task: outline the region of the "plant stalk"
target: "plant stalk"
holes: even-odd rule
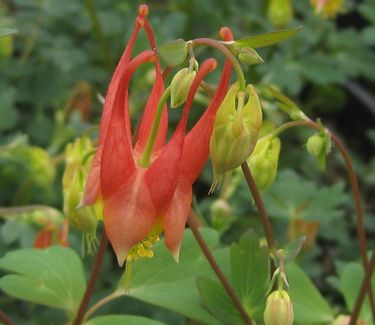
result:
[[[228,280],[220,268],[207,245],[202,237],[198,228],[199,220],[192,208],[189,213],[188,224],[193,233],[193,234],[201,249],[211,266],[218,278],[228,294],[237,310],[238,310],[242,318],[247,325],[252,325],[253,323],[250,317],[244,308],[241,302],[237,296]]]
[[[355,206],[355,210],[357,230],[357,234],[359,241],[360,253],[363,266],[365,271],[368,269],[367,248],[366,234],[364,224],[363,208],[362,207],[361,197],[358,180],[349,154],[345,146],[342,142],[332,131],[328,130],[332,140],[339,151],[343,158],[350,182],[353,199]],[[320,125],[310,120],[302,120],[298,121],[293,121],[286,123],[273,132],[277,135],[287,129],[298,126],[303,126],[318,130],[322,129]],[[367,290],[371,307],[373,322],[375,325],[375,303],[373,291],[371,286],[368,286]]]
[[[276,256],[276,252],[277,250],[275,240],[272,232],[272,228],[262,199],[258,190],[250,170],[246,161],[241,165],[241,167],[244,175],[249,188],[251,192],[254,199],[255,204],[260,215],[265,234],[269,250],[272,255]]]
[[[361,286],[360,290],[356,299],[352,314],[350,320],[349,325],[355,325],[359,316],[363,302],[364,302],[365,295],[368,290],[369,287],[371,287],[371,281],[372,275],[374,271],[375,265],[375,245],[372,252],[372,255]]]
[[[80,325],[82,322],[87,308],[95,287],[103,261],[104,257],[108,245],[108,241],[104,228],[101,239],[99,247],[97,252],[95,261],[85,293],[81,301],[81,303],[75,319],[72,325]]]
[[[0,308],[0,322],[1,322],[5,325],[17,325],[3,312]]]

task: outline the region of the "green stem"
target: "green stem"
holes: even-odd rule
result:
[[[150,165],[151,161],[151,156],[156,137],[159,127],[162,115],[163,109],[163,107],[170,96],[171,92],[171,87],[169,86],[165,91],[161,98],[160,98],[155,115],[154,120],[150,134],[144,151],[139,161],[140,166],[144,167],[148,167]]]
[[[89,308],[84,317],[84,320],[86,320],[91,316],[101,307],[109,302],[118,298],[125,295],[125,292],[122,290],[117,290],[112,293],[104,297],[97,302],[90,308]]]
[[[99,19],[96,10],[93,0],[85,0],[85,5],[89,15],[96,35],[99,41],[103,56],[105,60],[107,69],[112,71],[112,67],[113,63],[108,42],[103,32],[103,30]]]
[[[206,38],[199,38],[192,40],[192,42],[193,46],[206,45],[217,49],[221,51],[224,55],[231,63],[235,71],[239,81],[240,86],[240,90],[244,91],[245,93],[246,89],[246,81],[240,64],[233,54],[232,54],[230,50],[226,48],[223,44],[218,41],[212,39]]]

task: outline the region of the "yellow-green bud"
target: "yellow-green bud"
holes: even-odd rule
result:
[[[13,52],[14,47],[13,44],[13,37],[12,35],[8,35],[6,36],[0,37],[0,59],[6,59],[10,58]]]
[[[291,300],[287,291],[283,290],[276,290],[271,293],[268,297],[266,303],[266,307],[264,313],[264,321],[265,325],[292,325],[294,318],[293,306]]]
[[[259,190],[263,191],[269,187],[273,182],[275,178],[277,173],[278,161],[281,147],[281,143],[279,138],[271,136],[266,136],[266,137],[259,139],[257,143],[253,152],[248,160],[248,163],[256,184]]]
[[[67,145],[66,150],[66,168],[63,177],[63,186],[64,204],[63,209],[64,213],[71,223],[85,234],[89,254],[95,245],[96,237],[96,231],[98,220],[94,206],[89,206],[77,209],[79,203],[83,194],[85,181],[89,171],[91,161],[91,157],[84,159],[84,157],[94,149],[90,139],[87,137],[83,137],[75,140],[75,142]]]
[[[321,132],[315,134],[309,138],[306,144],[306,148],[309,153],[315,157],[316,157],[319,167],[323,170],[324,170],[326,162],[326,157],[327,155],[330,151],[331,143],[329,134],[325,131],[321,131]]]
[[[255,146],[262,121],[262,112],[259,99],[252,85],[247,86],[247,91],[249,98],[245,106],[243,106],[243,102],[245,94],[239,91],[239,86],[237,82],[229,90],[218,110],[215,120],[213,132],[210,141],[210,154],[212,162],[214,177],[214,182],[211,190],[212,192],[219,183],[224,173],[238,167],[249,157]],[[236,109],[236,98],[238,98],[238,106]]]
[[[231,220],[233,219],[232,214],[232,209],[230,205],[226,200],[220,198],[216,200],[215,200],[211,206],[210,209],[213,227],[219,230],[223,230],[227,228],[230,224]]]
[[[171,82],[171,107],[174,108],[179,106],[183,104],[186,100],[192,83],[195,77],[196,73],[194,70],[188,68],[184,68],[179,71],[176,74],[173,78]]]
[[[270,0],[270,1],[267,14],[268,18],[272,24],[272,25],[276,27],[281,28],[285,27],[291,20],[293,17],[293,9],[292,5],[291,0]]]
[[[250,48],[241,48],[241,50],[239,54],[238,53],[238,58],[241,63],[249,65],[253,65],[261,63],[265,62],[264,61],[254,49]]]
[[[316,156],[320,155],[324,149],[325,145],[324,146],[324,141],[320,135],[316,134],[308,138],[306,145],[307,150],[311,155]]]

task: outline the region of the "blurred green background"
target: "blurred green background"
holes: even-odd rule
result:
[[[129,37],[140,1],[96,0],[1,0],[0,5],[0,28],[15,28],[19,33],[0,38],[0,208],[39,204],[62,209],[61,177],[64,167],[64,149],[66,144],[100,121],[101,105],[96,95],[104,95],[113,71]],[[346,1],[336,17],[327,18],[317,14],[308,0],[293,0],[293,15],[287,19],[282,15],[271,16],[268,1],[181,0],[169,1],[147,1],[150,7],[149,19],[154,29],[158,45],[181,37],[186,40],[201,36],[216,38],[221,26],[230,26],[237,38],[281,28],[303,25],[303,29],[297,36],[277,46],[259,50],[266,63],[246,69],[247,80],[255,84],[268,83],[274,84],[297,102],[311,118],[322,118],[322,122],[340,135],[352,153],[360,181],[366,213],[366,222],[369,238],[373,240],[375,232],[375,190],[375,122],[375,4],[374,0]],[[274,185],[264,195],[279,241],[284,244],[288,239],[288,227],[298,218],[321,225],[314,246],[308,248],[301,258],[302,263],[332,301],[343,302],[332,292],[337,262],[358,259],[358,251],[352,205],[349,195],[345,169],[335,150],[330,154],[327,169],[322,173],[305,151],[303,145],[311,131],[295,130],[282,136],[283,146],[279,168],[280,172]],[[249,226],[262,230],[255,216],[255,211],[250,205],[245,186],[241,180],[235,180],[234,190],[225,200],[226,207],[217,209],[217,196],[206,197],[211,181],[210,168],[206,168],[195,186],[195,206],[207,223],[221,231],[223,243],[231,243]],[[40,225],[31,213],[15,214],[2,211],[0,218],[0,256],[10,249],[31,246]],[[17,320],[24,324],[40,324],[38,319],[28,319],[36,310],[39,318],[52,319],[49,324],[57,324],[59,315],[43,308],[15,302],[10,297],[0,296],[0,304]],[[125,308],[119,301],[101,311],[140,313],[174,324],[188,324],[182,316],[133,301],[128,301]],[[132,118],[136,120],[147,98],[150,82],[146,71],[137,75],[133,83]],[[105,273],[110,274],[98,287],[105,291],[112,287],[121,273],[108,255]],[[286,118],[272,108],[272,103],[265,101],[267,119],[280,124]],[[81,236],[73,230],[70,236],[71,245],[79,248]],[[300,217],[295,214],[303,202],[310,202]],[[142,34],[137,46],[138,50],[146,46],[146,37]],[[327,275],[333,277],[330,286],[326,282]],[[88,266],[92,262],[90,256],[86,261]],[[202,56],[213,52],[207,50]]]

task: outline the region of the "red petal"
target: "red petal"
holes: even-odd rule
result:
[[[172,254],[177,262],[179,258],[179,252],[182,239],[186,223],[191,206],[192,196],[192,186],[188,181],[184,181],[180,180],[170,205],[165,216],[164,220],[165,244]]]
[[[177,178],[179,171],[179,165],[181,158],[188,115],[190,110],[196,93],[203,78],[216,67],[216,61],[213,59],[207,59],[202,65],[195,77],[191,87],[186,101],[182,118],[181,118],[176,130],[168,144],[161,150],[160,154],[153,163],[146,173],[146,179],[149,186],[154,203],[158,214],[163,214],[172,197],[177,185]]]
[[[138,133],[138,137],[137,142],[135,146],[135,151],[142,153],[145,147],[154,121],[154,117],[158,103],[164,91],[164,85],[161,72],[160,67],[158,62],[156,62],[156,75],[154,85],[148,100],[139,126]],[[168,121],[167,107],[163,107],[163,111],[158,131],[153,149],[153,153],[159,150],[164,146],[166,140]]]
[[[106,232],[117,257],[120,267],[125,260],[130,248],[145,238],[151,230],[155,220],[155,210],[148,187],[144,178],[144,169],[137,169],[135,175],[125,183],[115,192],[104,200],[104,223]]]
[[[88,176],[83,197],[79,206],[92,205],[97,199],[100,192],[100,170],[102,150],[102,146],[104,143],[110,120],[115,96],[121,77],[126,67],[130,60],[132,51],[139,31],[139,27],[135,26],[131,37],[115,70],[108,88],[103,110],[101,121],[99,139],[99,147],[94,157],[92,166]],[[125,115],[125,122],[127,125],[127,135],[130,139],[131,135],[130,119]]]
[[[181,174],[192,183],[195,181],[207,160],[209,155],[209,143],[212,132],[215,115],[226,93],[230,79],[231,69],[231,64],[226,61],[219,85],[216,93],[210,104],[203,115],[186,136],[184,145],[183,154],[181,161]]]

